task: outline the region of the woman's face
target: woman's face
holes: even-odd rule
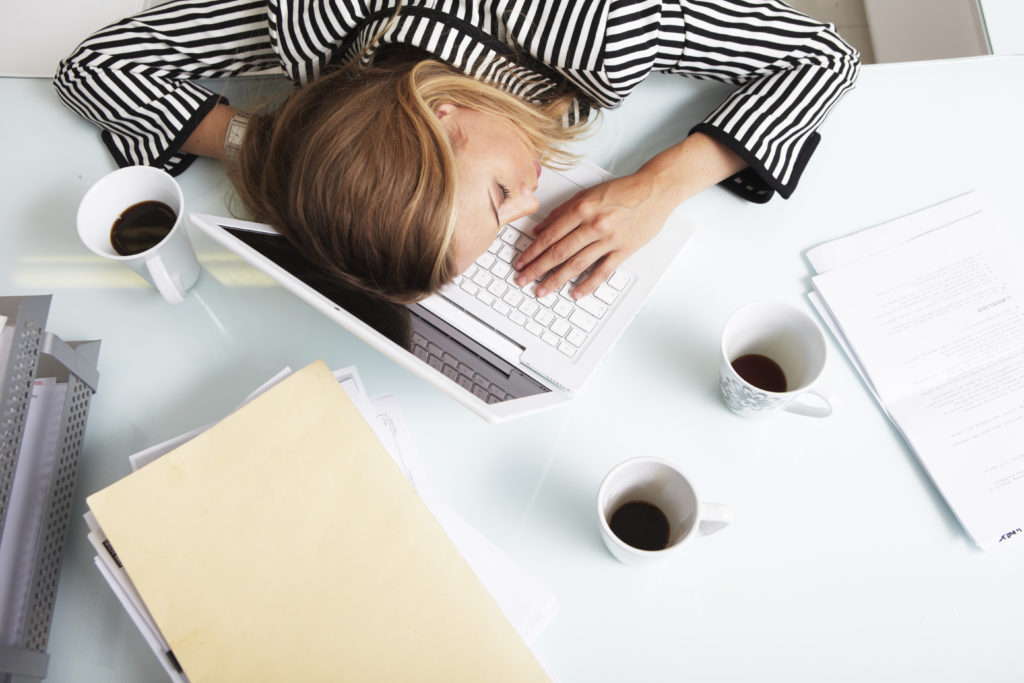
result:
[[[492,244],[502,226],[537,210],[538,202],[534,195],[541,168],[538,158],[512,125],[502,118],[460,106],[445,104],[438,108],[437,113],[451,141],[454,152],[458,192],[456,200],[455,253],[458,272],[463,272]]]

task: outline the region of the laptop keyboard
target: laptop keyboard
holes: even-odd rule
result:
[[[437,344],[414,332],[412,338],[412,350],[415,356],[460,385],[465,389],[487,403],[497,403],[512,398],[503,389],[468,364],[459,360],[452,354],[444,350]]]
[[[551,292],[542,298],[534,296],[535,282],[521,288],[515,282],[518,273],[512,266],[521,254],[534,240],[511,225],[505,225],[488,251],[481,255],[471,267],[453,280],[453,284],[490,307],[499,314],[570,358],[579,353],[634,280],[634,276],[622,270],[616,271],[590,295],[578,300],[573,299],[570,293],[575,284],[585,273],[572,279],[556,292]]]

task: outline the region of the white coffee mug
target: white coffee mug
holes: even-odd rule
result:
[[[652,457],[639,457],[619,463],[605,476],[598,490],[597,509],[602,539],[611,554],[624,564],[641,564],[654,562],[675,555],[693,538],[714,533],[731,523],[731,509],[726,505],[701,502],[693,486],[681,471],[667,461]],[[613,531],[613,518],[626,504],[639,502],[654,506],[663,514],[667,529],[665,547],[661,549],[645,549],[632,545]]]
[[[811,390],[826,364],[827,346],[822,331],[807,314],[787,303],[772,301],[755,301],[737,310],[726,322],[721,339],[720,383],[724,402],[734,412],[745,417],[763,415],[779,410],[815,417],[826,417],[832,414],[832,402],[822,392]],[[766,387],[763,382],[753,384],[749,373],[746,378],[735,369],[738,358],[758,356],[752,360],[763,362],[766,357],[784,374],[785,387]]]
[[[119,169],[103,177],[88,190],[80,203],[77,216],[77,227],[82,242],[95,254],[122,263],[131,268],[157,289],[167,302],[174,304],[182,302],[186,292],[198,279],[200,267],[182,219],[184,208],[183,194],[177,182],[163,170],[146,166],[132,166]],[[131,207],[145,201],[160,201],[175,211],[176,219],[169,233],[156,245],[142,252],[130,255],[121,255],[115,250],[111,240],[112,227],[125,211]]]

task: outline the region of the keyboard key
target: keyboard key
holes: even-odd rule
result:
[[[502,316],[508,317],[512,310],[509,305],[500,300],[496,300],[491,306]]]
[[[605,283],[602,283],[593,294],[594,297],[607,304],[613,304],[619,293]]]
[[[487,387],[490,383],[488,379],[482,375],[478,373],[474,373],[473,378],[475,383],[480,385],[483,387]]]
[[[502,299],[512,307],[518,307],[524,298],[523,294],[518,289],[509,289],[509,290]]]
[[[470,281],[463,281],[460,286],[463,290],[470,294],[475,296],[479,289],[477,285]]]
[[[576,325],[588,333],[593,331],[597,325],[597,320],[582,310],[576,310],[569,319],[572,323]]]
[[[514,245],[518,240],[521,233],[510,226],[505,226],[505,227],[500,234],[500,239],[508,245]]]
[[[456,369],[450,365],[445,364],[443,368],[442,373],[448,378],[456,382],[458,378],[458,373]]]
[[[615,290],[621,292],[629,282],[631,278],[627,275],[619,271],[617,271],[608,278],[607,284]]]
[[[485,291],[481,291],[477,293],[476,298],[484,303],[489,306],[493,303],[495,299],[493,295]]]
[[[555,319],[555,315],[550,311],[546,309],[540,309],[534,317],[534,320],[543,327],[547,327]]]
[[[591,296],[587,296],[577,300],[576,304],[579,308],[594,316],[596,318],[601,318],[608,311],[608,306],[604,303]]]
[[[438,371],[443,371],[443,363],[440,358],[434,356],[430,356],[427,360],[428,365]]]
[[[500,280],[495,280],[487,288],[489,292],[499,298],[505,294],[508,289],[508,285]]]
[[[541,298],[536,299],[538,303],[545,307],[550,307],[554,304],[558,297],[556,292],[551,292]]]
[[[516,251],[512,246],[505,244],[497,253],[497,258],[505,263],[512,264],[517,255]]]
[[[562,338],[571,328],[571,326],[565,319],[557,318],[550,324],[549,328],[552,332]]]
[[[460,386],[468,391],[472,391],[474,385],[471,379],[464,374],[460,374],[457,381]]]
[[[492,245],[488,248],[488,252],[492,254],[496,254],[499,250],[503,244],[501,240],[496,238]]]
[[[472,393],[483,401],[487,401],[488,392],[483,388],[479,386],[473,386]]]
[[[490,272],[496,277],[504,280],[512,270],[512,267],[507,263],[502,261],[498,261],[491,267]]]
[[[560,338],[556,335],[548,331],[546,331],[541,335],[541,339],[548,344],[552,346],[556,346],[560,342]]]
[[[527,331],[536,336],[540,336],[544,332],[544,328],[537,323],[531,320],[526,323],[525,328]]]
[[[465,375],[468,377],[472,377],[473,373],[473,369],[465,363],[460,362],[458,366],[458,371],[459,369],[460,374]]]
[[[492,266],[496,259],[495,255],[488,252],[486,252],[476,259],[475,263],[479,266],[484,269],[488,269]]]
[[[443,349],[436,344],[432,342],[428,342],[427,349],[431,355],[439,357],[443,354]]]
[[[521,326],[527,322],[528,318],[519,311],[511,311],[508,315],[509,319],[514,323]]]
[[[582,347],[588,336],[578,328],[573,328],[566,336],[566,340],[577,347]]]
[[[484,270],[480,270],[473,276],[472,281],[481,287],[486,288],[493,280],[493,276],[488,272]]]
[[[558,350],[568,357],[573,357],[577,351],[576,347],[564,341],[558,345]]]
[[[566,318],[573,312],[573,304],[569,301],[560,298],[554,305],[552,309],[555,314],[561,317]]]
[[[522,302],[518,308],[522,313],[530,317],[531,317],[539,310],[539,306],[533,299],[527,299]]]
[[[442,357],[445,363],[454,367],[458,365],[458,360],[451,354],[447,352],[443,352]]]

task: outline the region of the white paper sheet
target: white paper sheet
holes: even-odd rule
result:
[[[812,279],[819,299],[815,301],[894,422],[898,426],[969,535],[986,550],[1024,542],[1024,416],[1024,278],[1020,270],[1024,252],[982,197],[972,194],[808,252],[808,258],[821,273]]]

